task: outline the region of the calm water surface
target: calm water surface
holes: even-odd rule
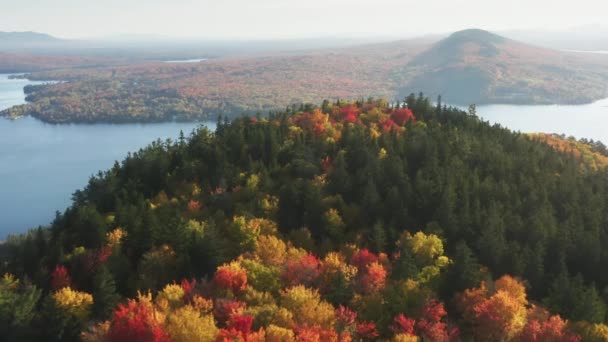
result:
[[[608,146],[608,98],[591,104],[566,106],[560,105],[486,105],[477,107],[477,114],[491,123],[497,123],[514,130],[525,132],[537,132],[566,134],[578,138],[583,138],[599,140]]]
[[[202,62],[207,60],[207,58],[202,58],[198,59],[193,59],[177,60],[173,60],[165,61],[165,63],[173,64],[188,63],[197,63]]]
[[[46,124],[29,116],[15,121],[0,118],[0,240],[4,239],[7,234],[23,232],[29,228],[50,223],[56,210],[63,211],[70,203],[72,192],[87,185],[88,179],[99,171],[111,168],[116,160],[122,160],[128,152],[136,151],[158,138],[177,138],[181,129],[186,135],[202,123],[123,124],[119,125],[106,124],[84,125],[58,125]],[[8,80],[7,75],[0,75],[0,110],[24,102],[23,86],[34,83],[23,80]],[[216,123],[203,123],[214,131]]]

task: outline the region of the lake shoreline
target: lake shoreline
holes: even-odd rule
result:
[[[55,212],[64,210],[71,205],[72,192],[86,187],[90,178],[99,172],[111,169],[116,161],[122,162],[129,153],[134,153],[156,141],[178,140],[181,132],[187,135],[201,127],[207,127],[211,130],[215,130],[216,123],[212,121],[116,124],[107,123],[85,124],[49,124],[30,116],[26,116],[16,120],[0,119],[0,189],[0,240],[6,241],[7,236],[24,233],[33,228],[50,224],[55,217]],[[25,97],[23,86],[29,84],[26,80],[8,80],[6,75],[0,75],[0,108],[23,104]]]

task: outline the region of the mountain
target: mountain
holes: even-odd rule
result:
[[[461,104],[478,103],[528,103],[579,103],[588,102],[607,96],[608,68],[608,58],[602,58],[532,46],[479,29],[471,29],[457,32],[438,42],[420,54],[396,73],[401,79],[400,95],[406,95],[410,92],[422,91],[432,96],[441,95],[448,102]]]

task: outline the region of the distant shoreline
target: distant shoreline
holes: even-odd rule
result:
[[[578,53],[597,54],[608,54],[608,50],[564,50],[562,51]]]
[[[209,59],[207,58],[200,58],[198,59],[192,59],[178,60],[174,60],[164,61],[164,63],[171,64],[193,63],[197,63],[201,62],[206,61]]]

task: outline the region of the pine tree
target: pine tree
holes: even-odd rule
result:
[[[93,291],[94,302],[93,307],[93,314],[100,319],[105,319],[109,318],[120,298],[116,291],[116,285],[112,274],[104,264],[98,269],[94,278]]]
[[[376,252],[383,252],[386,250],[387,240],[386,232],[381,222],[376,222],[378,223],[375,223],[372,229],[372,243]]]

